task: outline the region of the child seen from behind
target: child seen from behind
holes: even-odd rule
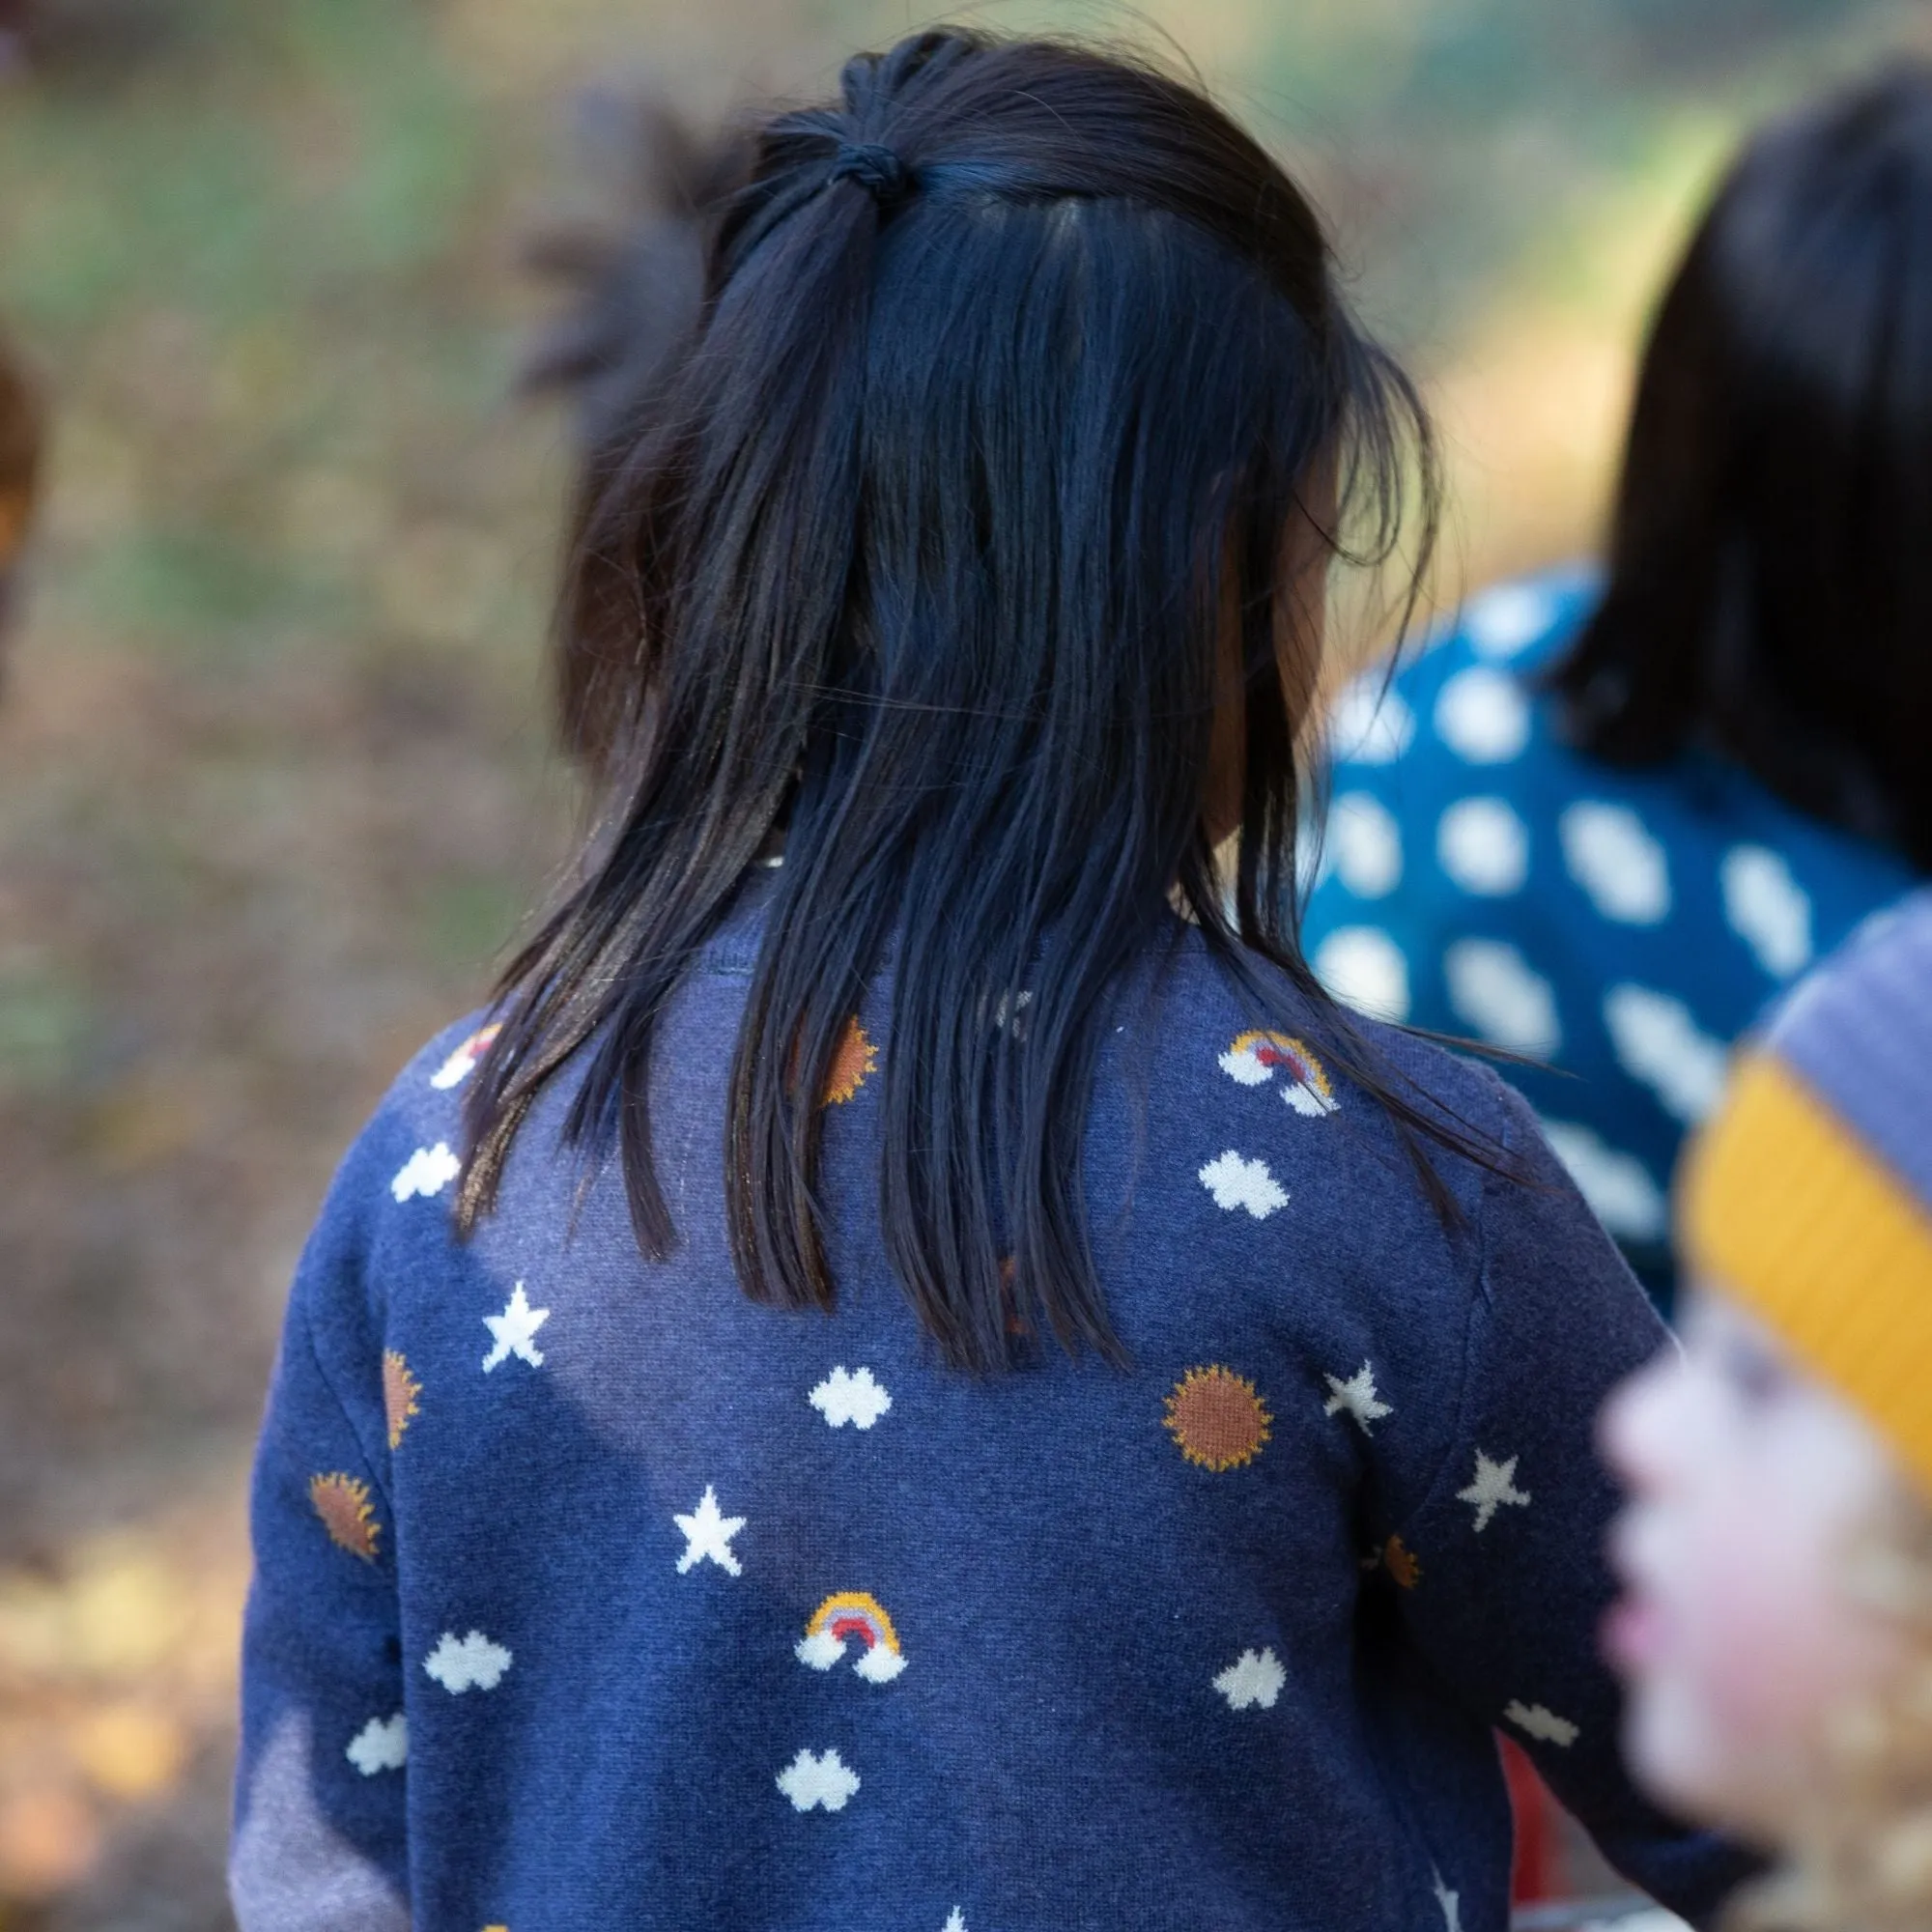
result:
[[[840,101],[773,119],[709,237],[700,317],[596,466],[559,629],[595,691],[599,815],[570,890],[508,971],[494,1008],[425,1049],[345,1161],[298,1277],[258,1461],[233,1889],[242,1926],[611,1926],[1030,1932],[1087,1925],[1502,1932],[1511,1828],[1492,1733],[1511,1729],[1624,1871],[1693,1918],[1716,1908],[1735,1861],[1638,1799],[1618,1766],[1616,1690],[1594,1655],[1609,1492],[1589,1442],[1599,1398],[1662,1340],[1645,1299],[1502,1082],[1324,998],[1293,937],[1296,740],[1316,682],[1329,557],[1389,554],[1420,412],[1405,380],[1347,315],[1313,211],[1263,150],[1187,85],[1080,46],[936,31],[849,66]],[[1237,831],[1240,867],[1225,895],[1214,848]]]

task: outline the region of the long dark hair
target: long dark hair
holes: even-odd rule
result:
[[[1932,870],[1932,69],[1899,68],[1773,127],[1751,142],[1719,188],[1660,306],[1644,355],[1610,536],[1608,583],[1602,605],[1552,679],[1577,742],[1610,762],[1653,764],[1700,740],[1734,757],[1804,811],[1898,845],[1920,869]]]
[[[1385,557],[1419,488],[1422,550],[1434,529],[1437,487],[1422,412],[1408,383],[1348,317],[1316,214],[1263,149],[1189,87],[1157,71],[1060,42],[1006,42],[953,30],[924,33],[845,69],[842,102],[771,120],[709,240],[702,313],[638,419],[597,466],[558,634],[622,639],[601,821],[578,884],[504,976],[503,1027],[473,1087],[463,1225],[489,1210],[511,1142],[548,1081],[587,1054],[566,1126],[575,1143],[618,1146],[639,1242],[663,1257],[676,1237],[653,1159],[648,1071],[662,1015],[770,839],[783,838],[732,1067],[723,1153],[735,1266],[752,1298],[788,1308],[833,1305],[815,1190],[823,1094],[845,1029],[890,948],[894,994],[880,1092],[881,1227],[903,1288],[948,1361],[986,1369],[1012,1357],[1014,1325],[1117,1354],[1082,1215],[1082,1134],[1109,993],[1177,928],[1175,894],[1264,1023],[1319,1019],[1328,1051],[1389,1107],[1442,1201],[1419,1135],[1484,1158],[1484,1145],[1422,1094],[1388,1077],[1303,965],[1294,937],[1295,733],[1313,668],[1278,657],[1286,531],[1323,509],[1330,473],[1355,556]],[[1237,650],[1245,710],[1239,863],[1229,907],[1203,815],[1212,723]],[[1028,992],[1025,1027],[995,1025]]]

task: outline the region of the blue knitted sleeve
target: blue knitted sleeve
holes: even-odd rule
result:
[[[1540,1133],[1527,1104],[1492,1076],[1509,1151],[1528,1172],[1529,1185],[1492,1176],[1484,1192],[1481,1284],[1469,1319],[1456,1425],[1432,1483],[1384,1553],[1415,1644],[1472,1712],[1524,1747],[1548,1781],[1620,1872],[1694,1922],[1706,1921],[1750,1864],[1721,1839],[1681,1828],[1656,1811],[1631,1783],[1620,1757],[1618,1687],[1598,1654],[1595,1633],[1613,1592],[1601,1546],[1619,1497],[1594,1448],[1594,1421],[1607,1390],[1669,1341],[1643,1293]]]
[[[408,1928],[404,1765],[407,1747],[388,1469],[388,1409],[385,1367],[367,1286],[368,1207],[382,1191],[370,1165],[380,1125],[350,1154],[297,1273],[255,1464],[250,1512],[256,1566],[244,1623],[242,1733],[229,1884],[241,1932],[384,1932]]]

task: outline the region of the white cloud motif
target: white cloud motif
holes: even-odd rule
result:
[[[1688,1007],[1676,997],[1626,981],[1612,987],[1605,997],[1604,1016],[1617,1058],[1632,1077],[1651,1088],[1665,1110],[1687,1124],[1698,1124],[1713,1111],[1724,1090],[1728,1061],[1726,1044],[1700,1030]]]
[[[1526,1705],[1520,1700],[1512,1700],[1505,1708],[1504,1717],[1532,1738],[1566,1749],[1573,1745],[1579,1734],[1579,1727],[1574,1722],[1555,1714],[1541,1704]]]
[[[1334,758],[1365,765],[1384,765],[1398,761],[1414,738],[1415,720],[1406,702],[1392,689],[1386,688],[1382,672],[1375,671],[1351,681],[1337,697],[1328,724],[1328,745]]]
[[[425,1672],[451,1693],[460,1695],[472,1689],[494,1690],[512,1663],[512,1653],[473,1629],[461,1640],[446,1631],[424,1662]]]
[[[808,1812],[820,1805],[828,1812],[840,1811],[860,1788],[861,1778],[844,1765],[836,1747],[820,1755],[802,1747],[788,1766],[775,1779],[779,1789],[799,1812]]]
[[[1395,817],[1370,793],[1352,790],[1334,799],[1327,823],[1328,849],[1332,854],[1334,871],[1349,892],[1360,899],[1386,897],[1401,882],[1403,864],[1401,834]]]
[[[1580,1123],[1546,1119],[1542,1122],[1546,1136],[1593,1212],[1612,1235],[1626,1240],[1649,1241],[1662,1238],[1667,1230],[1668,1209],[1665,1195],[1639,1157],[1608,1146],[1592,1128]]]
[[[850,1424],[860,1431],[869,1430],[892,1406],[892,1396],[864,1365],[850,1374],[840,1365],[810,1390],[808,1399],[833,1429]]]
[[[1604,917],[1623,923],[1652,925],[1664,921],[1671,908],[1671,894],[1666,851],[1633,810],[1621,805],[1586,800],[1568,807],[1558,819],[1559,839],[1568,870]]]
[[[347,1747],[345,1754],[351,1764],[364,1776],[373,1776],[384,1771],[403,1769],[407,1759],[407,1718],[399,1711],[387,1719],[371,1718]]]
[[[1477,665],[1452,675],[1439,691],[1434,716],[1437,735],[1466,763],[1488,765],[1504,763],[1519,757],[1529,740],[1531,720],[1528,700],[1513,676],[1490,666]]]
[[[1323,939],[1313,954],[1310,965],[1330,994],[1340,1002],[1372,1018],[1399,1022],[1407,1018],[1410,997],[1406,961],[1393,939],[1379,927],[1359,925],[1335,928]]]
[[[830,1670],[844,1656],[845,1642],[828,1628],[809,1634],[795,1645],[795,1655],[800,1662],[820,1672]]]
[[[1514,1051],[1549,1059],[1559,1050],[1562,1037],[1552,984],[1531,968],[1517,948],[1503,941],[1466,938],[1453,943],[1445,952],[1443,963],[1447,996],[1452,1009],[1483,1038]]]
[[[1444,872],[1460,888],[1472,895],[1492,897],[1509,895],[1520,890],[1528,874],[1529,834],[1521,819],[1502,798],[1479,795],[1458,801],[1444,810],[1437,827],[1437,857]]]
[[[429,1085],[437,1091],[448,1091],[460,1085],[473,1072],[490,1046],[500,1033],[500,1024],[492,1024],[468,1037],[452,1050],[430,1079]]]
[[[461,1163],[445,1143],[439,1142],[432,1148],[417,1149],[391,1180],[391,1193],[397,1204],[403,1204],[415,1197],[432,1198],[461,1172]]]
[[[864,1648],[853,1672],[868,1683],[884,1685],[894,1681],[908,1667],[904,1653],[880,1642]],[[829,1628],[806,1635],[793,1648],[799,1662],[820,1672],[831,1670],[846,1653],[847,1641]]]
[[[1228,1150],[1202,1167],[1197,1175],[1200,1182],[1208,1189],[1218,1207],[1229,1211],[1243,1208],[1254,1218],[1261,1221],[1288,1204],[1289,1195],[1274,1179],[1266,1163],[1260,1159],[1246,1160],[1235,1151]]]
[[[1719,866],[1720,890],[1727,921],[1751,949],[1765,972],[1775,979],[1788,980],[1809,965],[1814,950],[1810,897],[1798,883],[1783,856],[1767,847],[1743,843],[1729,850]]]
[[[1257,1706],[1266,1710],[1273,1707],[1286,1681],[1286,1671],[1270,1647],[1259,1652],[1245,1649],[1237,1661],[1214,1677],[1211,1686],[1226,1698],[1231,1708],[1237,1711]]]
[[[1510,660],[1548,632],[1555,617],[1555,601],[1548,591],[1530,583],[1499,584],[1470,603],[1463,616],[1463,630],[1473,649],[1488,659]]]

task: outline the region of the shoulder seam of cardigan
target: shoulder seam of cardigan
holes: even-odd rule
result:
[[[1491,1200],[1492,1187],[1503,1178],[1486,1171],[1478,1201],[1478,1243],[1463,1316],[1458,1387],[1452,1421],[1444,1439],[1444,1446],[1416,1501],[1393,1532],[1397,1536],[1427,1515],[1447,1476],[1452,1478],[1466,1448],[1465,1417],[1468,1406],[1479,1316],[1486,1316],[1492,1306],[1488,1284]],[[1496,1107],[1499,1143],[1506,1153],[1510,1151],[1510,1123],[1507,1106]],[[1492,1084],[1490,1094],[1492,1105],[1502,1083],[1491,1068],[1478,1065],[1477,1071]]]
[[[373,1457],[352,1406],[345,1400],[339,1385],[317,1342],[312,1314],[303,1283],[291,1297],[292,1305],[299,1314],[303,1340],[321,1380],[335,1405],[355,1441],[364,1470],[393,1521],[394,1506],[386,1457]],[[394,1536],[389,1537],[387,1551],[378,1551],[378,1567],[393,1571]]]

